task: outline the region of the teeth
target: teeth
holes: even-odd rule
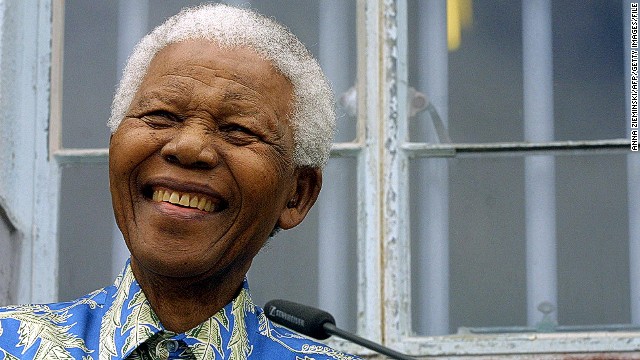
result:
[[[193,196],[190,201],[189,205],[190,207],[197,208],[198,202],[198,198],[197,196]]]
[[[154,190],[152,196],[152,200],[158,202],[167,202],[187,207],[196,208],[204,211],[211,212],[214,208],[212,200],[190,194],[181,194],[178,192],[167,190]]]
[[[198,209],[203,210],[204,210],[206,204],[206,200],[205,198],[201,198],[198,203],[197,206]]]

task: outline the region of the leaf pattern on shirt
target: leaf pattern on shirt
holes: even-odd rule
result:
[[[223,349],[223,342],[220,325],[221,325],[228,330],[229,326],[229,321],[224,308],[206,321],[186,333],[187,336],[200,342],[192,346],[192,351],[197,359],[208,360],[215,359],[216,355],[215,356],[214,348],[219,354],[224,354]]]
[[[74,357],[63,347],[57,346],[50,342],[43,342],[39,347],[33,359],[44,359],[67,360],[74,360]]]
[[[275,330],[271,327],[279,327],[276,324],[269,321],[264,313],[260,313],[258,316],[259,326],[258,330],[259,330],[260,335],[264,336],[280,344],[284,347],[290,351],[295,352],[297,350],[289,346],[289,345],[282,341],[277,337],[272,334]]]
[[[332,359],[345,360],[354,360],[358,358],[342,352],[321,344],[320,345],[312,344],[305,344],[299,349],[289,346],[287,342],[286,342],[281,339],[290,339],[294,338],[305,339],[305,337],[289,331],[279,325],[269,321],[263,311],[262,313],[258,314],[259,328],[259,333],[275,342],[279,343],[285,348],[293,352],[304,354],[306,359],[312,359],[305,355],[323,355]],[[285,330],[280,333],[278,330]]]
[[[87,305],[92,309],[96,309],[97,307],[101,307],[95,299],[99,294],[105,293],[105,289],[99,289],[90,293],[84,297],[79,299],[75,301],[69,306],[63,309],[66,311],[68,311],[73,308],[82,305]]]
[[[116,283],[117,292],[114,295],[115,298],[112,304],[103,317],[100,329],[99,360],[109,360],[114,356],[118,356],[116,342],[116,331],[121,325],[121,317],[124,305],[129,295],[130,289],[134,279],[133,272],[129,269],[130,265],[127,265],[127,269],[125,270],[123,275],[117,278]]]
[[[229,360],[244,360],[251,352],[247,331],[245,326],[239,326],[236,324],[244,324],[247,312],[251,312],[254,311],[252,301],[249,294],[246,289],[242,288],[238,296],[233,302],[232,311],[232,315],[234,319],[234,325],[230,339],[227,348],[231,350]]]
[[[262,311],[262,313],[257,314],[259,325],[258,329],[260,334],[274,341],[279,343],[283,346],[293,351],[297,351],[296,350],[286,345],[281,339],[283,338],[288,339],[308,339],[303,336],[291,331],[289,331],[284,327],[281,326],[276,323],[269,321],[266,315]],[[288,333],[288,335],[283,335],[280,333]],[[273,334],[277,334],[277,336]]]
[[[122,354],[126,354],[134,349],[141,343],[150,337],[154,334],[152,327],[156,328],[160,327],[160,321],[149,305],[143,292],[140,290],[135,293],[128,305],[130,312],[121,330],[121,335],[124,335],[126,332],[131,331],[130,332],[125,341],[121,351]]]
[[[40,340],[33,360],[46,359],[74,359],[66,348],[78,348],[86,352],[90,352],[83,340],[76,335],[71,333],[70,330],[75,324],[63,326],[61,324],[67,321],[70,316],[67,311],[70,307],[55,311],[51,310],[47,305],[24,305],[11,307],[11,311],[0,313],[0,320],[8,318],[19,321],[18,334],[18,342],[17,347],[23,347],[25,351],[34,346],[38,339]],[[5,353],[5,358],[11,359],[8,354]]]

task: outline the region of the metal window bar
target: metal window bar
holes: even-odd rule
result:
[[[317,204],[319,211],[318,222],[318,306],[328,311],[343,324],[351,325],[356,323],[356,312],[351,305],[351,301],[345,298],[345,294],[351,293],[353,275],[351,269],[349,235],[350,230],[353,226],[353,217],[348,216],[345,201],[352,196],[349,192],[349,184],[336,180],[340,179],[342,174],[349,174],[349,164],[338,162],[330,162],[324,170],[324,179],[333,179],[331,191],[324,191]],[[336,54],[348,54],[350,48],[355,46],[345,34],[349,33],[348,25],[349,3],[341,0],[327,0],[319,3],[319,61],[330,81],[335,92],[339,94],[347,91],[352,84],[350,83],[349,64],[350,60],[348,56],[336,56]],[[348,156],[355,157],[361,146]],[[343,129],[346,124],[338,124]]]
[[[426,162],[420,161],[415,162],[416,171],[410,181],[419,184],[424,184],[414,198],[423,199],[417,202],[416,212],[421,215],[421,220],[412,226],[411,242],[416,253],[411,256],[418,263],[413,269],[418,269],[412,276],[412,291],[416,292],[412,299],[419,304],[413,311],[415,324],[412,325],[413,330],[421,334],[432,335],[444,335],[449,333],[449,178],[448,160],[444,159]],[[447,0],[437,1],[425,1],[417,3],[419,13],[427,15],[420,17],[420,23],[417,32],[419,47],[420,68],[417,88],[424,90],[429,98],[431,106],[439,109],[434,125],[441,124],[444,130],[448,126],[448,81]],[[425,136],[428,142],[447,142],[440,138],[440,131],[437,138],[426,122],[421,122],[421,136]],[[401,147],[409,139],[402,139]]]

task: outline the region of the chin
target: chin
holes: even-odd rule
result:
[[[190,278],[202,276],[211,269],[211,264],[207,264],[201,261],[194,261],[193,256],[174,256],[169,258],[163,257],[158,257],[158,252],[139,254],[141,253],[132,250],[132,263],[135,262],[134,269],[136,266],[140,270],[150,275],[171,278]],[[168,253],[160,251],[165,255]]]

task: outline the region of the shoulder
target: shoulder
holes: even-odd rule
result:
[[[355,356],[345,353],[336,349],[307,337],[294,332],[286,328],[272,322],[266,317],[262,311],[258,311],[260,341],[255,344],[252,355],[266,358],[281,359],[304,360],[318,360],[335,359],[344,360],[361,359]]]
[[[47,358],[54,355],[69,355],[71,359],[71,351],[90,352],[84,337],[91,338],[91,328],[99,325],[99,321],[106,294],[104,288],[72,301],[46,304],[19,305],[0,307],[0,358],[12,359],[16,356],[23,359],[28,354],[32,354],[34,358]]]

